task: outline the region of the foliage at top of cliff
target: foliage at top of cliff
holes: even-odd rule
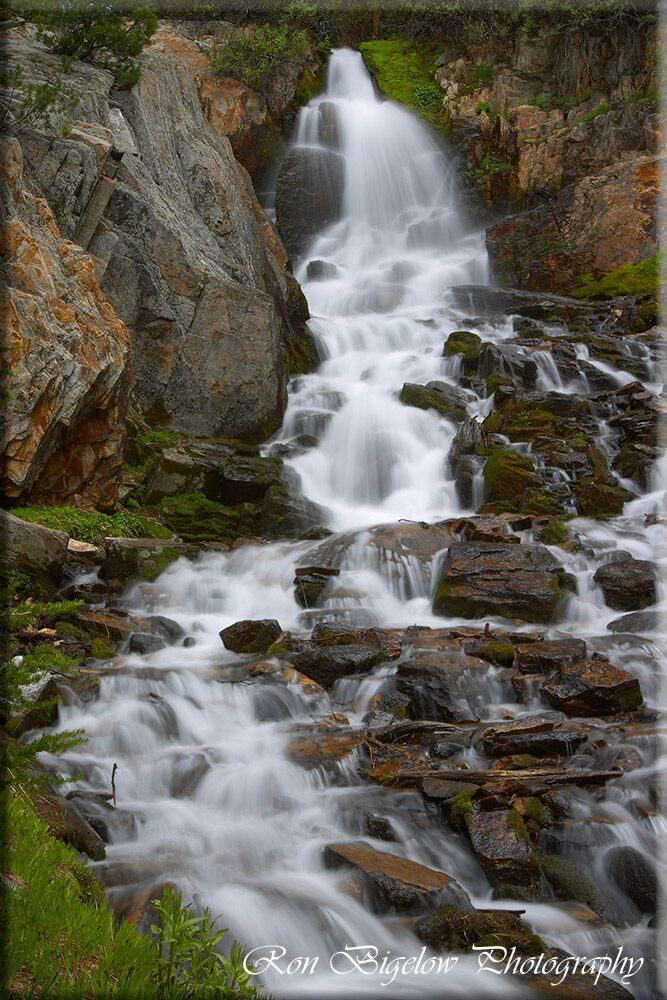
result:
[[[309,35],[306,30],[294,27],[287,18],[275,25],[268,23],[255,26],[250,30],[242,29],[216,43],[207,56],[213,71],[239,80],[254,90],[260,90],[267,85],[273,75],[283,67],[296,62],[301,62],[309,55],[311,46]]]
[[[65,68],[74,59],[93,62],[112,72],[120,83],[135,83],[139,75],[139,56],[157,29],[158,16],[149,5],[126,0],[62,0],[57,4],[50,3],[29,4],[15,3],[14,9],[19,10],[37,26],[37,38],[62,58]]]
[[[388,98],[412,107],[433,125],[441,124],[442,92],[433,79],[435,67],[436,50],[432,46],[419,43],[411,43],[398,39],[374,40],[361,43],[359,49],[366,65],[376,80],[379,88]]]

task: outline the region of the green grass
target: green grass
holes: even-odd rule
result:
[[[27,601],[7,609],[5,624],[10,631],[15,631],[39,624],[43,626],[50,626],[60,619],[65,619],[83,606],[84,602],[80,600],[54,602],[38,601]]]
[[[412,108],[432,125],[442,125],[441,109],[442,101],[442,92],[434,80],[436,48],[431,45],[398,39],[364,41],[358,46],[367,67],[375,79],[379,88],[386,97]]]
[[[552,95],[550,96],[541,96],[530,99],[527,103],[532,106],[535,106],[546,111],[556,108],[560,108],[564,109],[571,106],[570,102],[562,95]]]
[[[590,121],[601,115],[607,114],[609,110],[609,106],[606,101],[603,101],[588,112],[580,116],[576,120],[576,124],[578,124]]]
[[[105,904],[102,890],[85,865],[78,861],[75,851],[52,836],[46,824],[36,816],[29,802],[19,797],[7,796],[8,835],[5,867],[16,889],[7,892],[5,901],[8,933],[5,961],[7,976],[14,997],[60,996],[74,999],[91,995],[136,998],[144,996],[153,961],[154,946],[127,922],[115,929],[112,912]]]
[[[32,505],[12,509],[11,513],[15,516],[27,521],[65,532],[74,538],[91,543],[101,543],[105,537],[137,537],[170,538],[172,533],[157,521],[131,512],[121,511],[109,514],[98,513],[70,507],[48,507]]]

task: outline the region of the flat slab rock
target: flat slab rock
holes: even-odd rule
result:
[[[456,615],[466,618],[476,618],[491,615],[534,621],[552,621],[556,617],[561,598],[560,583],[562,568],[551,552],[543,545],[508,544],[501,542],[469,542],[451,544],[437,586],[433,606],[434,613],[442,615]]]
[[[325,849],[324,858],[327,867],[351,866],[360,875],[371,893],[377,911],[393,908],[405,911],[431,909],[439,905],[449,904],[472,910],[472,904],[465,890],[448,874],[395,855],[378,851],[363,842],[329,844]]]
[[[639,679],[605,660],[575,663],[564,669],[553,679],[548,681],[541,689],[543,695],[551,705],[571,716],[609,715],[636,710],[641,707],[643,701]]]
[[[514,810],[497,810],[490,812],[473,813],[467,816],[466,823],[473,849],[492,885],[501,893],[506,893],[517,898],[532,898],[536,891],[539,873],[536,859],[530,845],[522,836],[516,820],[520,818]]]
[[[516,651],[519,671],[526,674],[547,673],[553,670],[569,666],[576,662],[584,660],[587,654],[586,642],[579,639],[566,639],[562,640],[548,640],[540,642],[523,643],[518,645]]]
[[[606,564],[597,569],[592,579],[602,587],[607,605],[612,609],[627,612],[638,611],[655,603],[656,599],[656,570],[651,562],[632,558]]]

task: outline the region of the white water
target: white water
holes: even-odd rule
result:
[[[285,753],[295,727],[343,710],[357,726],[392,667],[364,680],[340,683],[330,696],[306,693],[297,682],[270,678],[230,684],[230,669],[242,661],[222,648],[218,630],[241,618],[277,618],[285,629],[298,629],[303,620],[293,595],[294,565],[307,563],[311,542],[252,547],[172,565],[152,588],[132,589],[124,599],[130,608],[154,610],[179,622],[196,643],[187,649],[179,644],[149,656],[123,656],[111,664],[96,701],[61,709],[61,728],[85,727],[89,742],[57,762],[66,773],[84,772],[83,790],[108,791],[112,764],[118,762],[118,806],[109,821],[111,840],[103,867],[117,901],[138,888],[174,881],[185,896],[211,908],[246,946],[282,945],[290,956],[321,956],[314,976],[266,975],[267,989],[276,997],[441,995],[445,984],[452,994],[500,995],[519,989],[506,978],[475,975],[476,961],[464,959],[446,976],[399,976],[389,989],[375,975],[328,973],[328,956],[347,945],[371,945],[394,956],[419,954],[421,945],[400,919],[375,917],[349,890],[345,875],[324,870],[321,849],[332,841],[359,839],[453,874],[479,904],[490,905],[490,889],[464,840],[426,821],[421,797],[360,783],[353,756],[332,773],[298,767]],[[304,494],[324,507],[330,528],[339,531],[398,520],[437,520],[461,512],[447,461],[456,426],[434,414],[400,404],[397,397],[404,382],[456,381],[460,361],[441,357],[445,337],[462,323],[447,294],[451,286],[489,280],[482,235],[467,232],[457,209],[458,197],[448,159],[429,130],[402,108],[378,99],[358,54],[343,49],[331,57],[328,90],[300,113],[297,144],[315,143],[320,102],[333,102],[346,168],[344,219],[317,236],[297,270],[313,316],[311,326],[324,360],[316,372],[295,381],[279,442],[286,446],[304,434],[315,435],[318,443],[288,459],[300,477]],[[363,606],[380,625],[445,624],[430,612],[430,569],[367,546],[363,532],[348,546],[336,587],[360,595]],[[616,547],[647,558],[665,557],[663,527],[641,533],[642,514],[658,504],[657,494],[609,526],[577,521],[587,546]],[[556,905],[529,906],[527,917],[546,939],[575,954],[600,954],[624,932],[585,927]],[[604,626],[615,616],[591,581],[595,560],[584,554],[563,557],[581,583],[571,611],[576,633],[612,641]],[[625,805],[622,779],[611,842],[651,843],[635,815]],[[492,718],[504,696],[491,667],[474,692],[479,716]],[[391,818],[397,843],[374,842],[362,833],[363,811]],[[652,700],[656,693],[650,652],[631,643],[626,653]],[[470,326],[485,340],[499,341],[513,334],[509,317]],[[539,388],[565,391],[554,365],[539,361]],[[335,264],[334,278],[307,280],[307,264],[314,259]],[[471,395],[470,414],[487,413],[490,403]],[[659,754],[649,747],[645,758],[649,772],[659,764]],[[355,608],[355,597],[344,597],[332,606]],[[531,708],[509,703],[504,706],[518,713]]]

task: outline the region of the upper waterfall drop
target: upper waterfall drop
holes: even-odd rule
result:
[[[312,330],[324,361],[315,375],[302,377],[292,391],[280,440],[297,451],[289,461],[301,478],[303,493],[328,511],[331,528],[342,529],[405,518],[433,519],[462,510],[447,462],[456,426],[433,412],[402,405],[398,398],[404,383],[444,382],[454,387],[457,361],[441,357],[444,340],[456,326],[456,318],[447,305],[447,290],[453,285],[485,282],[489,276],[483,236],[469,229],[459,209],[454,170],[436,133],[408,109],[380,98],[359,53],[347,48],[333,51],[328,68],[326,89],[299,112],[291,155],[303,154],[307,184],[327,191],[327,208],[337,216],[314,234],[297,265],[296,273],[309,303]]]

